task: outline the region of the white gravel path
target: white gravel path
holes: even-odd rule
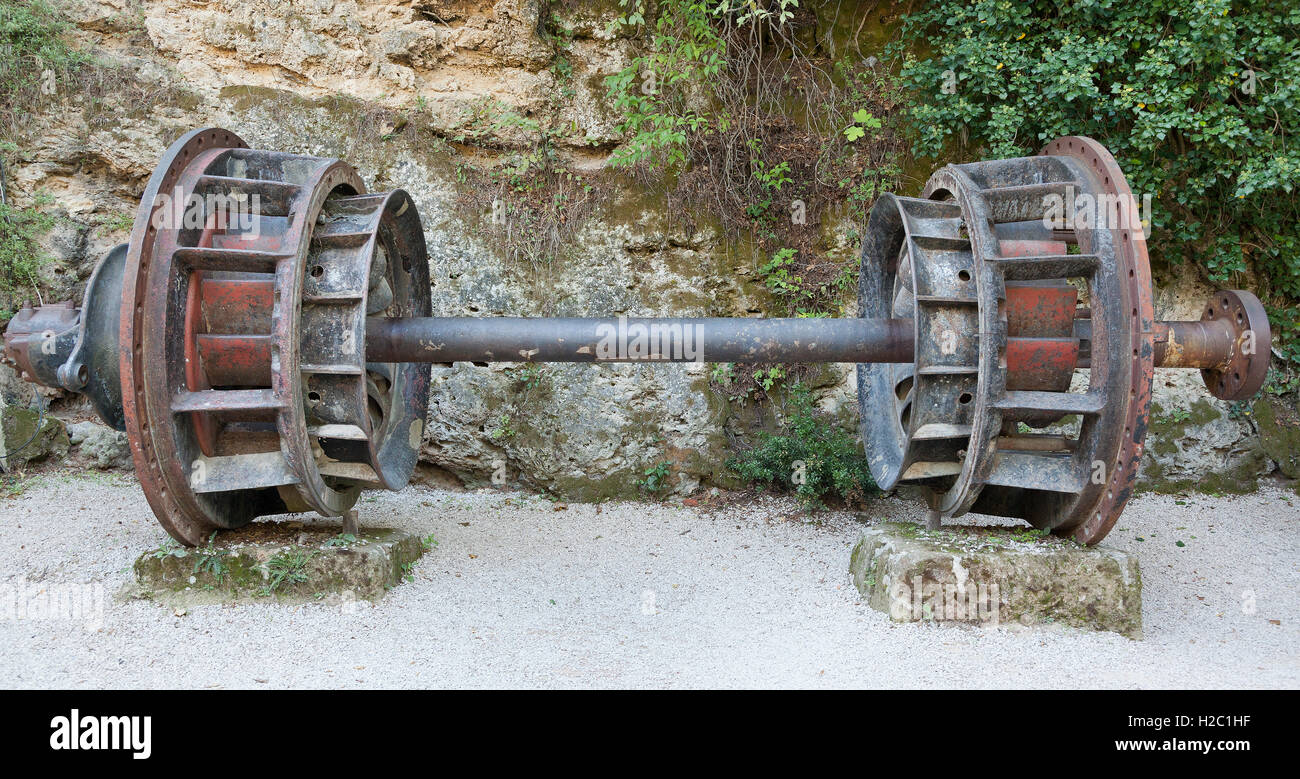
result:
[[[12,604],[0,616],[0,687],[263,687],[390,688],[413,687],[1158,687],[1296,688],[1300,677],[1300,496],[1274,486],[1241,498],[1143,496],[1131,504],[1107,543],[1141,555],[1145,640],[1078,631],[893,624],[861,603],[847,576],[848,555],[862,525],[849,513],[828,513],[807,521],[787,499],[768,498],[718,511],[642,503],[572,504],[562,512],[538,497],[495,492],[458,493],[416,488],[362,498],[363,524],[392,526],[436,537],[440,544],[415,567],[415,582],[402,585],[377,606],[191,606],[183,616],[148,602],[116,603],[110,596],[129,581],[133,558],[165,540],[132,477],[54,473],[40,478],[20,496],[0,501],[0,585],[100,583],[109,595],[101,627],[70,619],[14,619]],[[879,500],[870,513],[880,519],[919,518],[919,510],[902,500]],[[1254,591],[1254,614],[1243,608],[1246,590]]]

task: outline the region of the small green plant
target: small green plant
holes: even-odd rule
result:
[[[489,437],[498,442],[505,442],[511,440],[517,435],[517,430],[514,429],[511,417],[508,413],[502,413],[498,419],[497,426],[489,433]]]
[[[307,581],[305,569],[313,554],[297,550],[288,550],[278,554],[270,559],[267,564],[268,576],[267,584],[264,588],[264,592],[271,593],[279,591],[281,587],[294,585]]]
[[[230,550],[218,548],[213,545],[217,532],[215,531],[208,537],[206,546],[195,550],[195,560],[192,570],[193,575],[208,574],[218,582],[223,581],[229,570],[225,558],[230,555]]]
[[[0,203],[0,298],[0,318],[8,319],[24,298],[38,297],[38,270],[50,260],[39,244],[40,239],[54,227],[56,219],[47,210],[53,199],[42,193],[29,207],[19,208],[13,205]],[[0,144],[0,155],[4,154],[6,148],[12,149],[12,145]]]
[[[421,538],[421,545],[426,552],[430,551],[438,546],[438,542],[432,533]]]
[[[868,464],[856,439],[827,417],[816,410],[809,390],[799,381],[790,387],[785,416],[779,433],[760,432],[757,445],[729,459],[727,464],[743,481],[766,487],[792,490],[806,508],[819,508],[832,496],[847,502],[858,502],[875,491]]]
[[[848,142],[854,142],[866,136],[868,129],[878,129],[882,128],[882,121],[864,109],[859,109],[852,114],[853,123],[844,129],[843,133]]]
[[[323,545],[328,548],[347,548],[357,543],[357,536],[350,533],[341,533],[327,540]]]
[[[97,227],[107,236],[129,230],[134,226],[135,214],[126,212],[109,215],[101,215],[96,220]]]
[[[162,559],[172,555],[183,549],[175,540],[169,537],[157,548],[149,553],[154,559]]]
[[[1013,533],[1011,537],[1013,540],[1024,543],[1032,543],[1043,539],[1049,536],[1051,531],[1047,529],[1026,528]]]
[[[636,481],[638,488],[647,493],[656,494],[666,489],[671,471],[671,464],[666,461],[661,461],[649,467],[643,472],[644,478]]]
[[[759,369],[754,372],[754,377],[757,383],[766,393],[770,393],[779,381],[786,377],[785,369],[780,365],[774,365],[766,369]]]
[[[20,472],[7,472],[0,475],[0,497],[7,498],[13,498],[22,495],[28,488],[32,486],[33,480],[25,474]]]
[[[760,185],[767,189],[779,191],[783,185],[790,183],[792,179],[790,175],[791,166],[789,161],[784,161],[774,165],[769,165],[760,159],[753,160],[754,168],[754,176]]]
[[[530,391],[540,387],[545,376],[545,372],[540,364],[530,362],[507,372],[521,387],[523,391]]]
[[[798,275],[791,272],[798,252],[795,248],[783,248],[776,251],[769,262],[759,268],[759,274],[765,285],[776,294],[787,298],[794,297],[809,297],[810,293],[803,288],[803,279]]]
[[[1162,414],[1156,415],[1154,421],[1160,424],[1166,424],[1179,425],[1188,421],[1191,417],[1190,411],[1184,408],[1173,408]]]

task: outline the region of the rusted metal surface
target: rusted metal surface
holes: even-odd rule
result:
[[[1074,467],[1089,474],[1076,499],[1060,501],[1065,517],[1053,530],[1071,533],[1080,543],[1096,544],[1110,531],[1131,495],[1138,474],[1149,417],[1154,361],[1154,319],[1149,262],[1142,225],[1117,220],[1090,230],[1077,230],[1081,251],[1105,252],[1108,243],[1114,258],[1113,267],[1102,267],[1093,277],[1090,287],[1092,331],[1090,374],[1090,390],[1102,390],[1107,403],[1102,413],[1086,418],[1079,436],[1083,458],[1076,458]],[[1046,145],[1041,154],[1069,158],[1085,171],[1092,193],[1109,195],[1119,204],[1136,203],[1122,172],[1110,152],[1091,138],[1065,137]]]
[[[1222,370],[1231,363],[1238,333],[1227,318],[1194,322],[1158,322],[1155,326],[1155,362],[1157,367],[1176,368],[1196,368]]]
[[[178,268],[166,243],[175,239],[159,225],[166,224],[169,193],[173,193],[196,156],[208,159],[225,149],[246,147],[235,134],[215,129],[195,130],[178,140],[163,157],[146,187],[131,237],[123,285],[120,347],[124,413],[138,479],[156,517],[172,536],[188,544],[198,544],[213,528],[238,526],[251,519],[262,508],[261,501],[251,500],[243,493],[218,493],[212,497],[196,494],[189,486],[191,469],[201,458],[192,431],[179,429],[170,404],[184,373],[183,343],[184,299],[189,284],[177,284]]]
[[[70,355],[75,345],[81,314],[70,300],[58,303],[23,308],[12,318],[4,334],[5,362],[15,369],[21,378],[47,386],[59,387],[58,370]]]
[[[1078,289],[1062,280],[1051,280],[1040,282],[1007,282],[1005,306],[1007,321],[1008,337],[1043,338],[1073,337],[1078,299]]]
[[[911,362],[914,350],[911,323],[901,319],[883,320],[808,318],[772,319],[724,318],[545,318],[496,317],[486,318],[371,318],[365,330],[366,349],[372,361],[475,362],[732,362],[736,363],[865,362],[897,363]]]
[[[214,279],[204,278],[201,289],[201,317],[207,332],[220,334],[240,332],[269,333],[271,328],[271,315],[275,283],[269,278]]]
[[[1207,305],[1202,317],[1203,323],[1228,321],[1232,329],[1233,337],[1229,349],[1230,357],[1225,361],[1215,348],[1205,350],[1206,364],[1195,367],[1203,367],[1202,375],[1206,385],[1215,396],[1221,399],[1238,401],[1250,398],[1262,388],[1267,378],[1271,356],[1271,331],[1266,311],[1260,301],[1251,293],[1239,290],[1218,290]]]
[[[127,398],[124,409],[141,484],[163,526],[178,539],[193,545],[214,528],[238,526],[261,514],[304,508],[335,516],[351,507],[363,482],[396,489],[404,484],[412,468],[427,400],[428,366],[367,366],[363,330],[368,291],[377,286],[395,315],[420,316],[429,314],[427,267],[417,216],[403,192],[368,196],[353,169],[336,160],[251,150],[227,130],[204,130],[186,136],[167,153],[146,190],[132,242],[122,303],[122,365]],[[194,193],[252,205],[247,221],[233,222],[204,213],[201,230],[167,223],[168,198],[187,202]],[[350,432],[339,446],[330,438],[346,426],[337,419],[320,420],[312,402],[322,395],[321,376],[339,389],[350,410]],[[331,262],[361,285],[328,293],[313,287],[311,271]],[[323,328],[323,319],[348,311],[356,329],[350,335]],[[397,262],[371,266],[380,251]],[[331,347],[338,353],[328,360],[321,357]]]
[[[121,245],[110,251],[101,261],[88,281],[82,307],[76,309],[71,301],[20,310],[10,322],[4,335],[4,360],[28,381],[84,394],[105,423],[118,430],[125,430],[118,365],[118,323],[126,245]]]
[[[1006,349],[1007,376],[1006,383],[1007,390],[1016,391],[1023,390],[1053,392],[1066,392],[1069,388],[1076,365],[1079,347],[1078,341],[1072,338],[1008,338]]]
[[[1033,523],[1093,544],[1105,534],[1128,494],[1144,434],[1154,353],[1148,269],[1140,232],[1075,225],[1060,230],[1045,219],[1049,203],[1077,195],[1129,194],[1118,168],[1102,147],[1087,139],[1067,138],[1053,144],[1039,157],[950,166],[934,174],[922,194],[929,207],[904,199],[882,198],[873,211],[864,248],[860,314],[865,317],[910,316],[917,320],[916,361],[910,369],[863,365],[858,376],[864,438],[875,477],[885,487],[908,481],[927,490],[931,508],[951,517],[972,509],[1027,518]],[[1081,418],[1078,435],[1044,441],[1016,432],[1018,423],[1040,425],[1075,414]],[[1090,381],[1085,392],[1068,392],[1078,363],[1089,365]],[[928,285],[953,276],[966,285],[934,295]],[[1092,304],[1086,311],[1078,308],[1076,284],[1087,284]],[[1092,476],[1096,463],[1108,464],[1100,481]],[[949,365],[935,364],[939,350],[950,356]],[[978,354],[968,353],[966,343],[977,343]],[[937,409],[944,422],[923,414]]]

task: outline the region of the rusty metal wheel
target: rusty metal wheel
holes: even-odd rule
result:
[[[1044,219],[1054,203],[1072,203],[1078,195],[1127,207],[1131,193],[1110,153],[1089,138],[1061,138],[1035,157],[946,166],[933,175],[920,198],[882,197],[873,210],[861,259],[860,317],[913,319],[917,354],[912,365],[871,364],[858,366],[862,432],[874,478],[883,489],[907,484],[921,488],[933,509],[950,518],[971,511],[1025,518],[1036,526],[1092,544],[1106,535],[1131,492],[1145,434],[1153,368],[1152,311],[1149,271],[1142,230],[1074,224],[1054,230]],[[1087,388],[1071,392],[1076,363],[1089,365]],[[1033,431],[1077,418],[1075,431]],[[1089,308],[1077,306],[1081,292],[1088,296]]]
[[[414,208],[403,191],[365,196],[363,183],[351,167],[334,159],[252,150],[230,131],[211,128],[188,133],[168,150],[150,180],[137,215],[126,262],[120,340],[124,416],[137,471],[147,498],[168,533],[192,545],[215,529],[239,527],[259,515],[311,509],[333,517],[351,508],[364,484],[400,488],[410,476],[427,406],[428,365],[367,365],[365,358],[364,321],[370,309],[428,315],[427,257]]]

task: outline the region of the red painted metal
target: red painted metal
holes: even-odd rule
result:
[[[123,410],[137,476],[148,502],[164,528],[175,538],[196,545],[217,525],[211,512],[188,487],[192,459],[178,451],[171,408],[172,391],[164,378],[168,369],[169,293],[174,283],[166,246],[170,232],[161,228],[170,197],[186,176],[196,160],[213,158],[224,149],[246,147],[242,140],[228,131],[212,128],[192,131],[172,145],[157,166],[144,192],[131,237],[124,277],[120,329],[120,370],[123,387]]]
[[[1007,282],[1005,308],[1007,315],[1007,331],[1009,337],[1044,338],[1072,337],[1077,308],[1078,291],[1075,287],[1062,281],[1049,282]]]
[[[271,339],[269,335],[215,334],[204,333],[197,336],[197,351],[202,372],[208,384],[214,387],[240,388],[269,387],[271,383]]]
[[[1073,338],[1033,338],[1013,337],[1008,339],[1006,352],[1007,372],[1006,386],[1008,390],[1065,392],[1069,389],[1079,350],[1079,342]]]
[[[269,334],[271,330],[271,315],[274,291],[274,284],[270,277],[263,278],[233,279],[225,278],[219,279],[203,278],[201,292],[202,317],[205,324],[205,333],[250,333]]]

